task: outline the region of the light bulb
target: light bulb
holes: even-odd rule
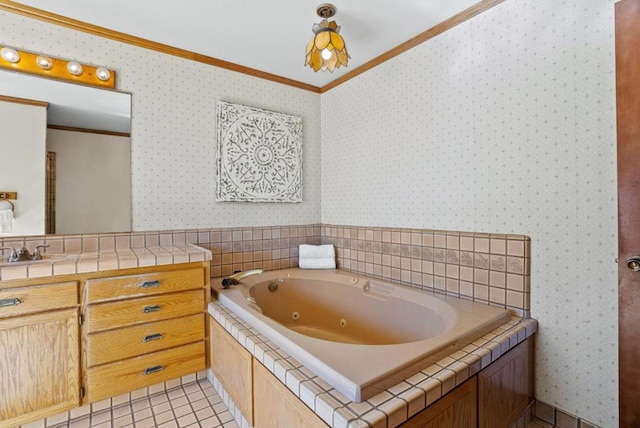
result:
[[[325,48],[322,52],[322,58],[326,60],[330,59],[332,56],[332,51],[328,50],[330,49]]]
[[[20,61],[20,56],[18,52],[14,49],[9,47],[3,47],[0,51],[0,56],[6,61],[12,63],[16,63]]]
[[[44,70],[48,70],[52,68],[52,59],[46,56],[37,56],[36,61],[37,65],[42,69]]]
[[[67,64],[67,69],[72,75],[77,76],[81,75],[83,71],[83,68],[81,64],[75,61],[72,61]]]
[[[110,80],[109,79],[111,75],[110,72],[107,68],[103,67],[99,67],[96,71],[96,76],[99,80],[104,81]]]

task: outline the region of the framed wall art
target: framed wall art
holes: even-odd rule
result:
[[[218,111],[217,190],[216,201],[253,202],[302,202],[302,119],[298,117],[225,102],[218,102]]]

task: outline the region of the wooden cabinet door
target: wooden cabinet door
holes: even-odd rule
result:
[[[210,317],[210,355],[211,369],[249,423],[253,423],[252,382],[252,355],[236,341],[220,324]]]
[[[476,377],[474,376],[458,387],[400,426],[404,428],[475,428],[477,419],[476,416]]]
[[[0,428],[11,427],[79,406],[79,355],[78,332],[78,310],[74,308],[26,316],[8,318],[0,320]]]
[[[499,428],[511,426],[526,409],[533,399],[533,338],[529,338],[511,350],[495,362],[478,374],[478,428]]]
[[[254,359],[254,428],[284,428],[293,427],[316,428],[327,428],[326,424],[270,372]]]

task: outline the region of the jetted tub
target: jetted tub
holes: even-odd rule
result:
[[[510,314],[507,310],[451,297],[437,295],[386,282],[336,270],[312,270],[289,269],[267,272],[242,279],[240,284],[223,290],[218,279],[213,282],[214,297],[306,367],[353,401],[361,402],[409,377],[482,336],[510,319]]]

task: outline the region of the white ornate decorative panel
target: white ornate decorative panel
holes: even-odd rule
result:
[[[216,162],[217,166],[217,201],[254,202],[302,202],[302,118],[294,116],[220,101],[218,105],[218,145]]]

